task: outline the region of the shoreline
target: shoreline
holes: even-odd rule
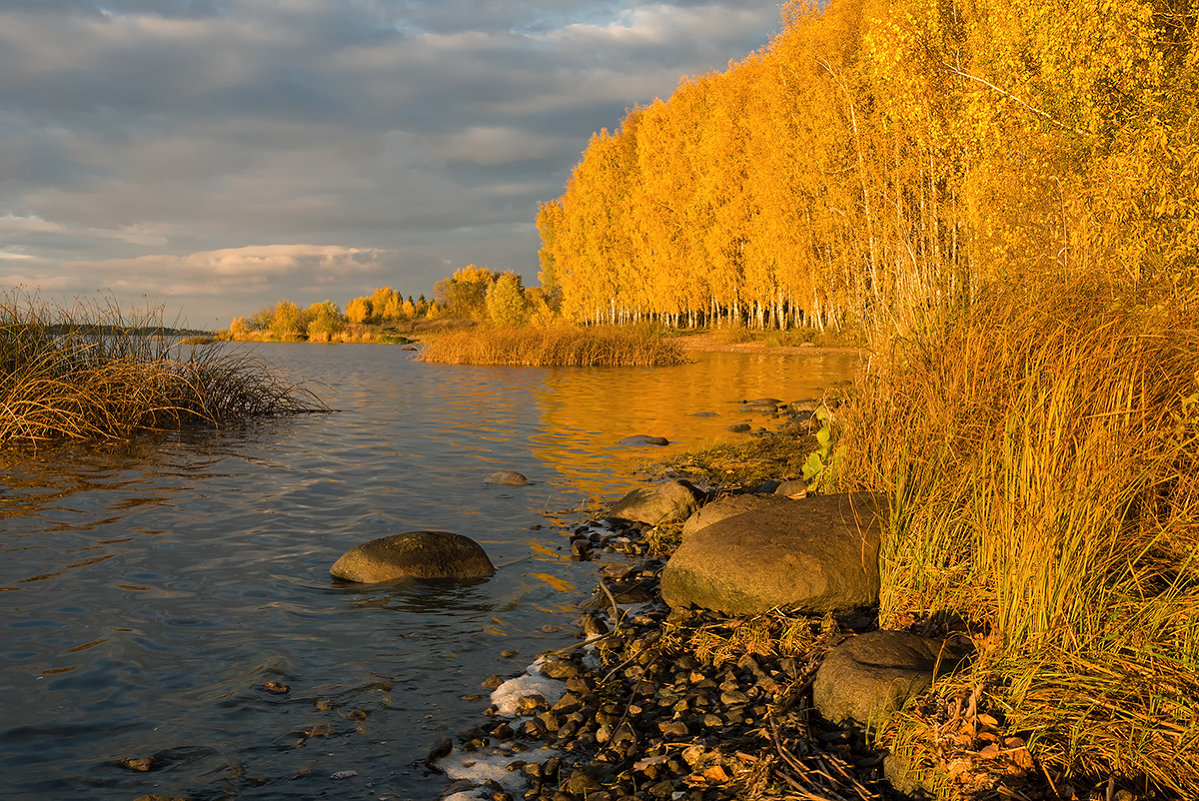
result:
[[[860,798],[902,799],[883,775],[883,755],[870,747],[863,732],[818,720],[803,699],[825,654],[841,637],[876,629],[870,616],[850,611],[838,619],[793,617],[780,614],[733,618],[699,610],[671,610],[661,598],[658,578],[668,558],[646,542],[654,528],[642,523],[605,519],[582,526],[601,561],[592,600],[583,605],[578,645],[542,654],[520,676],[493,676],[483,684],[494,692],[482,722],[435,744],[429,766],[447,775],[443,801],[516,801],[627,801],[634,799],[721,801],[794,798],[797,791],[831,799],[846,791]]]
[[[597,565],[593,597],[580,605],[578,644],[542,654],[519,675],[491,676],[483,685],[494,692],[480,723],[438,743],[426,765],[447,775],[442,801],[736,801],[749,798],[770,801],[922,798],[952,789],[956,797],[1014,797],[1032,801],[1062,798],[1042,773],[988,753],[988,743],[1013,739],[995,719],[1004,717],[977,696],[983,687],[956,689],[949,705],[971,710],[964,716],[946,720],[944,703],[919,694],[906,709],[926,725],[931,749],[898,757],[853,723],[831,723],[816,711],[812,692],[817,672],[830,652],[854,638],[878,630],[878,605],[819,616],[780,612],[735,616],[690,607],[671,609],[660,592],[660,577],[678,543],[679,522],[654,526],[612,517],[606,516],[572,529],[570,552]],[[727,495],[767,496],[774,480],[752,489],[714,486],[702,494],[701,507]],[[937,623],[914,620],[906,631],[923,636],[950,634]],[[959,768],[951,775],[942,763],[951,750]],[[907,768],[923,759],[924,770],[906,776]]]

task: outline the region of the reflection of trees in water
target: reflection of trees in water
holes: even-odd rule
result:
[[[693,354],[694,363],[672,367],[632,369],[588,369],[564,368],[549,370],[535,392],[542,428],[533,445],[534,454],[555,467],[579,491],[594,495],[610,493],[628,482],[610,473],[669,454],[726,441],[738,437],[727,430],[728,425],[743,421],[766,425],[769,418],[739,412],[740,401],[769,396],[785,401],[821,396],[830,383],[849,377],[858,359],[846,353],[804,355],[711,352]],[[622,449],[615,447],[620,440],[635,433],[666,437],[672,444],[665,447]],[[715,411],[716,416],[696,416]]]

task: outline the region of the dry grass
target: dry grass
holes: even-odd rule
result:
[[[498,327],[479,327],[447,334],[429,342],[420,355],[420,360],[449,364],[516,366],[645,367],[674,365],[686,363],[686,357],[675,341],[665,337],[656,326],[578,326],[561,324],[548,326]]]
[[[192,425],[226,425],[257,417],[323,410],[325,406],[308,391],[286,384],[255,359],[224,353],[218,346],[172,344],[170,339],[145,333],[162,327],[151,315],[130,320],[114,308],[68,311],[5,298],[0,304],[0,443],[33,443],[58,440],[123,439],[144,431],[177,429]]]
[[[1148,302],[1108,288],[1064,282],[987,294],[965,311],[932,313],[915,332],[884,342],[843,420],[849,482],[889,493],[892,513],[883,546],[883,625],[909,616],[950,612],[973,623],[985,646],[968,681],[994,687],[994,702],[1012,728],[1024,732],[1043,769],[1060,777],[1114,775],[1185,797],[1199,794],[1199,311],[1175,300]]]

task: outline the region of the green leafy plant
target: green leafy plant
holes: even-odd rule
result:
[[[815,413],[822,426],[815,435],[818,447],[810,453],[802,469],[803,478],[808,484],[809,491],[817,492],[832,485],[836,479],[844,458],[845,449],[843,445],[838,444],[837,418],[826,405],[821,405]]]

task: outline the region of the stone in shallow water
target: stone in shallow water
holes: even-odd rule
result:
[[[511,471],[500,471],[491,474],[484,479],[484,483],[507,486],[524,486],[529,484],[528,478],[519,472]]]
[[[663,437],[652,436],[640,434],[627,437],[619,441],[618,446],[626,447],[665,446],[669,444],[669,440]]]
[[[335,578],[362,583],[374,583],[406,578],[439,579],[474,579],[491,577],[496,569],[480,545],[468,537],[445,531],[413,531],[372,540],[354,547],[341,556],[329,570]]]

